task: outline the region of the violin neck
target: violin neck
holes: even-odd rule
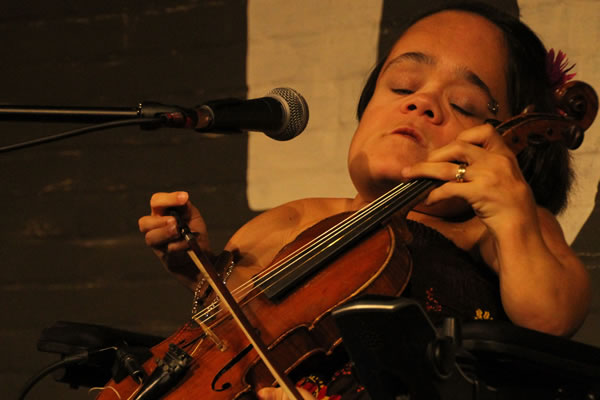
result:
[[[283,278],[267,279],[260,285],[268,298],[274,300],[282,297],[308,276],[321,268],[366,235],[379,227],[400,210],[406,210],[406,212],[417,204],[429,190],[439,185],[440,181],[425,179],[418,179],[405,183],[401,183],[385,194],[326,231],[292,254],[279,265],[276,270],[286,269],[287,271]]]
[[[400,210],[407,212],[411,209],[432,189],[441,184],[440,181],[429,179],[416,179],[409,182],[401,183],[377,199],[354,214],[374,224],[378,224],[384,221]]]

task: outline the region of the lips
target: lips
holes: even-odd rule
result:
[[[423,144],[423,140],[421,135],[414,129],[409,127],[400,127],[391,132],[393,133],[391,134],[398,135],[402,135],[410,138],[420,144]]]

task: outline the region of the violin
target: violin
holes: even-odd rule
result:
[[[335,308],[359,295],[374,294],[388,296],[400,296],[410,279],[412,269],[411,258],[406,245],[410,240],[410,234],[403,221],[408,211],[425,198],[430,191],[444,182],[427,179],[417,179],[399,185],[358,211],[329,217],[306,230],[278,253],[271,265],[251,280],[230,293],[225,287],[214,268],[199,249],[189,229],[179,221],[180,232],[190,245],[189,255],[208,280],[219,297],[207,307],[197,313],[175,333],[151,350],[156,360],[147,361],[143,366],[148,376],[140,384],[130,376],[118,382],[111,380],[97,398],[101,400],[114,399],[256,399],[255,393],[259,388],[280,384],[291,398],[301,399],[289,378],[311,364],[315,365],[341,348],[342,339],[330,313]],[[516,154],[527,146],[538,146],[548,142],[561,141],[569,150],[581,146],[585,132],[595,119],[599,100],[593,89],[583,82],[573,81],[564,85],[556,91],[557,114],[538,113],[530,108],[495,127]],[[241,300],[236,304],[232,294]]]

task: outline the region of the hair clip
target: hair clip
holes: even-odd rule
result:
[[[491,100],[487,105],[488,110],[494,114],[495,115],[498,113],[499,109],[499,105],[496,100]]]
[[[555,52],[553,48],[547,52],[546,59],[546,72],[552,89],[556,89],[576,76],[576,73],[568,74],[575,66],[575,64],[569,66],[568,60],[565,53],[559,50],[555,58]]]

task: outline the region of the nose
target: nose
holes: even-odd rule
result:
[[[436,100],[431,95],[422,93],[423,94],[414,94],[407,97],[402,105],[402,111],[405,113],[416,113],[417,115],[425,117],[430,123],[439,124],[443,121],[441,108]]]

